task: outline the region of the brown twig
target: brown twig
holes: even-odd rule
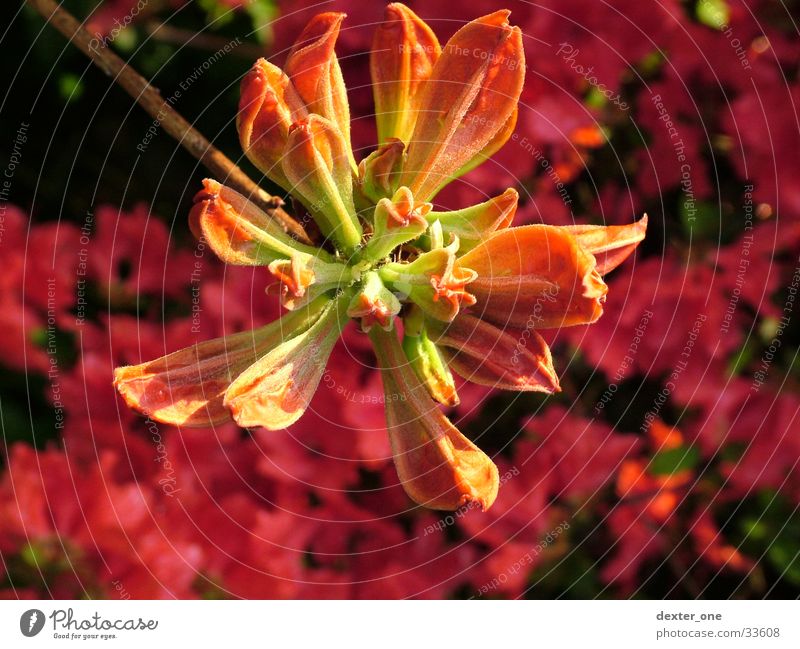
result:
[[[27,0],[28,4],[91,59],[94,63],[117,83],[173,137],[216,176],[261,206],[290,233],[306,243],[310,242],[302,226],[280,207],[282,203],[281,199],[271,196],[252,181],[239,167],[212,144],[162,98],[158,90],[106,46],[104,42],[94,36],[55,0]]]

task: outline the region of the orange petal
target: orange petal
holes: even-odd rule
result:
[[[443,320],[450,321],[455,317],[461,307],[467,307],[475,304],[475,297],[468,291],[467,287],[476,277],[474,270],[463,267],[455,266],[443,275],[431,274],[430,283],[433,289],[432,300],[434,304],[440,302],[448,305],[442,310],[435,308],[427,309],[433,316]],[[412,290],[412,296],[417,297],[416,293]]]
[[[506,121],[504,125],[499,129],[488,143],[471,159],[463,166],[442,182],[433,192],[434,196],[450,182],[455,179],[464,175],[473,169],[479,166],[489,159],[503,147],[512,135],[516,126],[518,115],[518,108],[516,105],[511,115]]]
[[[301,98],[310,112],[321,116],[336,124],[342,134],[346,145],[349,160],[355,172],[355,163],[350,146],[350,117],[347,96],[339,64],[334,50],[342,22],[346,15],[342,13],[326,12],[314,16],[309,22],[294,45],[286,61],[285,70]]]
[[[277,346],[241,374],[225,392],[224,403],[230,410],[235,421],[242,427],[262,426],[271,430],[282,429],[297,421],[305,411],[324,373],[328,357],[347,319],[345,312],[348,302],[345,296],[341,296],[330,303],[312,326],[297,336]]]
[[[430,78],[421,89],[419,101],[415,106],[418,116],[408,149],[408,155],[401,183],[408,186],[419,200],[429,200],[440,187],[465,167],[469,168],[473,160],[488,146],[497,148],[496,134],[508,131],[509,120],[516,109],[524,78],[524,57],[520,29],[507,23],[509,12],[502,10],[475,20],[460,29],[448,42],[435,65]]]
[[[230,413],[223,405],[223,396],[234,379],[268,350],[309,325],[322,304],[318,304],[306,311],[290,314],[262,328],[204,342],[143,364],[116,368],[114,374],[114,385],[129,406],[159,422],[185,426],[211,426],[230,420]]]
[[[346,314],[353,318],[361,320],[362,330],[368,332],[375,324],[387,330],[392,329],[395,316],[400,312],[402,305],[396,296],[385,287],[376,271],[368,271],[365,275],[361,287],[351,300]]]
[[[646,213],[640,220],[631,224],[622,226],[604,226],[588,225],[568,226],[568,230],[575,236],[579,244],[586,250],[594,255],[597,260],[597,269],[600,274],[604,275],[620,265],[636,248],[640,242],[644,239],[648,222]]]
[[[219,258],[227,263],[239,265],[266,265],[276,259],[288,258],[298,252],[330,259],[329,255],[315,248],[298,243],[285,233],[279,225],[246,197],[212,179],[204,179],[204,188],[195,197],[195,203],[189,217],[191,226],[196,235],[201,235]]]
[[[417,503],[433,509],[453,510],[474,501],[485,511],[495,500],[499,486],[499,478],[497,468],[488,456],[459,432],[438,408],[409,365],[395,334],[374,327],[370,334],[382,374],[385,397],[387,425],[398,475],[408,496]]]
[[[456,263],[455,253],[458,247],[458,241],[454,240],[447,248],[435,248],[418,256],[411,262],[390,262],[380,267],[379,272],[384,282],[394,290],[405,295],[428,315],[439,320],[450,321],[458,314],[460,308],[475,305],[475,297],[471,294],[470,283],[478,276],[475,272]]]
[[[548,345],[537,332],[531,329],[512,329],[502,330],[471,315],[462,313],[446,327],[434,322],[430,324],[440,332],[435,341],[438,345],[446,347],[446,353],[449,366],[467,380],[483,385],[517,391],[534,391],[550,393],[560,391],[559,381],[552,363],[552,358]]]
[[[532,329],[554,328],[594,322],[601,316],[607,288],[596,269],[595,258],[581,247],[567,228],[541,225],[533,225],[502,230],[459,259],[457,263],[478,272],[478,278],[469,285],[469,290],[478,300],[472,312],[481,318],[503,327],[508,325]]]
[[[288,191],[289,186],[281,167],[280,160],[284,152],[290,124],[307,116],[307,110],[288,77],[278,68],[262,58],[258,60],[242,80],[237,125],[241,146],[247,156],[262,173]]]
[[[679,429],[669,426],[660,419],[656,418],[651,423],[647,431],[650,440],[650,444],[657,452],[681,447],[684,443],[684,437]]]
[[[412,104],[422,84],[430,77],[433,66],[441,53],[439,42],[430,27],[405,5],[393,2],[386,7],[384,20],[375,31],[370,58],[370,63],[379,143],[395,138],[407,143],[414,128],[416,114],[412,109]]]
[[[608,140],[602,130],[598,125],[593,125],[581,127],[574,129],[568,138],[574,143],[579,146],[589,148],[597,148],[604,145]]]

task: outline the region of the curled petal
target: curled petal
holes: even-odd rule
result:
[[[413,102],[421,86],[430,77],[433,66],[441,53],[441,48],[435,35],[428,25],[407,7],[399,3],[392,3],[386,7],[384,20],[375,31],[370,58],[370,64],[379,141],[385,142],[394,137],[407,143],[414,128],[416,112],[412,110]]]
[[[194,427],[216,425],[230,420],[230,413],[223,403],[223,397],[231,382],[262,355],[288,338],[298,334],[311,324],[322,308],[324,302],[317,302],[304,311],[290,314],[262,328],[204,342],[143,364],[116,368],[114,374],[114,385],[130,407],[162,423]]]
[[[282,292],[293,297],[299,298],[304,296],[307,288],[315,281],[315,275],[312,268],[302,262],[296,255],[290,260],[277,260],[269,264],[269,270],[278,280],[282,287]]]
[[[288,191],[290,187],[281,167],[280,161],[286,146],[289,128],[291,124],[306,117],[308,113],[303,102],[297,93],[287,75],[278,68],[262,58],[257,61],[242,80],[237,125],[241,146],[247,156],[261,172]]]
[[[248,368],[230,385],[224,396],[224,405],[229,408],[235,421],[242,427],[262,426],[271,430],[283,429],[299,419],[307,407],[324,373],[327,360],[346,320],[345,309],[348,301],[345,296],[340,296],[328,304],[315,323],[305,331],[293,338],[280,344]]]
[[[328,291],[350,283],[352,278],[352,271],[350,267],[335,261],[331,263],[307,254],[296,253],[289,259],[282,259],[271,262],[268,267],[271,274],[278,280],[282,305],[289,310],[296,310]]]
[[[332,257],[323,251],[299,243],[286,234],[278,224],[246,197],[212,179],[204,179],[204,188],[194,197],[195,203],[190,213],[190,226],[197,236],[202,236],[218,257],[227,263],[239,265],[266,265],[277,259],[288,258],[299,252],[308,255],[318,255],[332,262]]]
[[[548,345],[536,331],[529,329],[502,329],[469,314],[460,314],[453,322],[446,326],[439,323],[431,322],[432,335],[439,334],[434,339],[439,346],[445,347],[445,354],[451,368],[464,378],[475,383],[515,391],[534,391],[550,393],[560,391],[559,381],[552,363],[552,358]]]
[[[597,269],[600,274],[604,275],[620,265],[636,248],[640,242],[644,239],[648,222],[646,213],[640,220],[629,225],[617,226],[604,226],[586,225],[568,226],[568,230],[575,236],[579,244],[590,253],[594,255],[597,261]]]
[[[370,333],[381,370],[385,396],[387,425],[397,471],[406,493],[417,503],[434,509],[453,510],[474,501],[485,511],[495,500],[499,486],[498,471],[491,459],[458,431],[430,398],[425,388],[409,365],[394,333],[375,328]]]
[[[366,293],[360,292],[353,299],[348,310],[348,315],[353,318],[361,320],[361,325],[362,331],[367,332],[376,325],[386,330],[392,329],[394,318],[400,310],[400,305],[396,298],[393,300],[383,300],[370,298]]]
[[[507,139],[524,80],[524,58],[520,30],[507,24],[508,11],[502,10],[473,21],[462,28],[448,41],[428,80],[420,91],[417,122],[410,141],[402,184],[407,185],[420,200],[428,200],[451,178],[473,167],[476,156],[484,160],[487,152],[499,147],[498,135]]]
[[[376,203],[382,199],[391,197],[396,190],[403,164],[404,144],[398,139],[390,138],[359,163],[359,184],[362,194],[372,202]]]
[[[410,263],[389,263],[380,268],[381,278],[397,291],[405,295],[428,315],[439,320],[450,321],[458,314],[460,308],[475,305],[475,298],[468,287],[478,276],[472,269],[456,263],[455,252],[458,248],[458,239],[445,248],[436,248],[420,255]]]
[[[360,319],[363,331],[368,332],[375,324],[388,331],[392,329],[394,319],[401,309],[401,304],[395,295],[385,287],[377,272],[371,270],[366,276],[362,287],[351,300],[347,313],[350,317]]]
[[[607,288],[596,269],[595,258],[581,247],[574,236],[565,228],[541,225],[533,225],[502,230],[459,259],[458,263],[477,272],[478,278],[470,284],[470,291],[477,301],[473,312],[481,318],[503,327],[508,325],[532,329],[553,328],[594,322],[601,316]]]
[[[433,291],[432,299],[434,304],[441,303],[444,310],[440,312],[438,309],[427,309],[441,320],[451,321],[462,306],[467,307],[475,304],[476,298],[467,291],[467,286],[477,278],[475,271],[465,267],[455,266],[451,269],[446,269],[444,275],[432,274],[430,280]]]
[[[293,47],[286,61],[285,70],[301,98],[310,112],[321,116],[336,124],[343,136],[349,163],[355,172],[355,163],[350,146],[350,116],[346,90],[337,58],[334,50],[342,22],[346,15],[342,13],[326,12],[314,16],[306,26]]]
[[[439,220],[444,233],[457,236],[460,242],[459,252],[463,253],[470,250],[497,230],[506,229],[512,222],[517,208],[519,196],[516,190],[509,188],[502,194],[483,203],[457,211],[447,212],[429,212],[426,218],[430,224]]]
[[[423,203],[415,201],[409,189],[401,186],[395,193],[391,199],[384,198],[379,201],[374,211],[373,225],[374,229],[373,235],[367,243],[364,253],[365,259],[380,260],[389,255],[394,249],[407,242],[414,240],[424,233],[428,226],[426,216],[432,208],[431,203]]]
[[[415,200],[411,191],[405,187],[401,187],[394,195],[390,203],[386,203],[388,219],[385,224],[386,230],[404,228],[414,221],[426,229],[428,224],[425,217],[432,210],[432,204],[427,202],[422,202]]]
[[[332,122],[312,113],[305,121],[294,124],[290,130],[286,149],[282,162],[283,169],[295,192],[300,196],[324,234],[333,239],[344,251],[351,251],[360,243],[362,231],[355,213],[353,198],[352,176],[347,158],[345,141],[340,131]]]

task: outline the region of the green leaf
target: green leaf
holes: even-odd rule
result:
[[[728,24],[730,17],[730,9],[726,0],[699,0],[696,6],[696,16],[698,21],[703,24],[714,29],[720,30]]]
[[[738,375],[744,372],[754,358],[757,346],[755,342],[750,339],[744,344],[736,354],[730,359],[728,367],[728,375],[731,376]]]
[[[686,447],[682,446],[675,448],[658,452],[653,457],[650,466],[650,470],[653,474],[660,475],[671,475],[687,469],[692,469],[696,467],[700,459],[700,455],[699,450],[693,446]]]
[[[254,0],[245,6],[245,10],[251,19],[253,25],[255,38],[261,43],[267,43],[271,42],[273,37],[272,28],[272,24],[278,12],[274,2],[270,0]]]
[[[119,31],[114,41],[114,46],[122,52],[129,53],[133,52],[139,44],[139,36],[134,28],[129,27]]]
[[[59,79],[59,91],[63,99],[68,102],[76,101],[83,95],[84,89],[83,83],[78,75],[70,73],[63,73]]]
[[[588,92],[585,99],[585,104],[591,108],[602,109],[608,102],[606,97],[596,86],[592,86]]]
[[[702,238],[717,240],[719,233],[721,219],[718,206],[712,203],[695,200],[681,190],[679,201],[679,211],[682,224],[686,233]]]
[[[218,0],[198,0],[198,5],[205,11],[206,15],[207,24],[213,25],[213,29],[218,29],[228,24],[234,19],[235,15],[234,10],[229,6]]]

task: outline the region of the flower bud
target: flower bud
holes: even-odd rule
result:
[[[349,284],[352,277],[352,271],[350,267],[338,262],[325,262],[319,257],[300,253],[296,253],[289,259],[282,259],[271,262],[268,266],[269,272],[279,281],[282,305],[289,310],[296,310],[326,292]]]
[[[306,409],[324,373],[328,358],[347,320],[345,310],[349,296],[343,295],[328,303],[321,315],[306,331],[278,345],[240,375],[225,392],[224,405],[229,408],[235,421],[242,427],[262,426],[270,430],[283,429],[298,420]]]
[[[387,425],[396,468],[403,487],[410,498],[420,504],[434,509],[453,510],[473,502],[485,510],[494,502],[499,486],[498,470],[491,459],[458,431],[430,398],[414,371],[410,367],[398,340],[394,333],[375,328],[370,334],[383,378]]]
[[[232,381],[265,354],[286,340],[300,334],[311,326],[318,317],[328,300],[323,298],[311,304],[305,309],[289,314],[261,328],[203,342],[140,365],[115,368],[114,385],[129,406],[155,420],[167,424],[191,427],[204,427],[223,423],[231,419],[230,411],[223,404],[224,396]]]
[[[360,319],[362,331],[368,332],[375,324],[388,331],[392,329],[395,316],[400,312],[401,305],[398,299],[385,287],[378,274],[374,270],[366,274],[362,288],[352,299],[346,313],[351,317]]]
[[[318,257],[325,261],[334,262],[334,258],[325,251],[299,243],[286,234],[277,223],[246,197],[212,179],[204,179],[204,188],[194,196],[195,203],[189,215],[190,227],[198,239],[202,236],[218,257],[229,264],[242,265],[266,265],[277,259],[287,259],[298,253]]]
[[[617,226],[605,226],[585,225],[567,226],[567,230],[575,236],[580,246],[593,255],[597,261],[597,269],[600,274],[604,275],[620,265],[636,248],[640,242],[644,239],[649,217],[645,214],[640,220],[629,225]]]
[[[502,10],[473,21],[462,28],[449,40],[434,67],[429,80],[422,87],[416,108],[419,114],[408,148],[408,154],[401,182],[409,187],[420,200],[429,200],[441,186],[470,166],[476,156],[484,156],[487,148],[496,150],[502,143],[497,140],[498,133],[510,135],[509,121],[516,109],[524,78],[524,58],[520,30],[507,24],[508,11]]]
[[[433,66],[441,53],[439,42],[429,26],[407,7],[399,3],[392,3],[386,7],[384,20],[375,31],[370,62],[379,143],[387,142],[391,138],[396,138],[407,143],[414,128],[417,113],[413,107],[419,89],[430,76]]]
[[[458,248],[458,241],[454,240],[450,245],[444,248],[438,248],[422,254],[410,263],[394,262],[386,264],[380,268],[381,277],[395,289],[404,294],[427,314],[439,320],[452,321],[458,313],[460,308],[475,304],[475,297],[465,288],[478,277],[473,270],[456,264],[455,253]]]
[[[326,12],[313,16],[295,43],[286,61],[284,68],[309,112],[322,116],[334,123],[342,134],[348,162],[353,173],[357,171],[350,144],[350,116],[346,90],[334,48],[345,13]]]
[[[518,108],[516,105],[512,113],[503,125],[495,134],[489,142],[465,164],[453,173],[440,184],[433,192],[434,197],[442,189],[453,180],[462,176],[485,162],[501,149],[512,135],[516,126],[518,115]]]
[[[481,385],[515,391],[534,391],[552,393],[561,390],[548,345],[534,329],[499,328],[467,313],[460,313],[450,325],[430,320],[430,335],[439,347],[444,348],[443,352],[449,366],[464,379]]]
[[[392,196],[396,190],[403,164],[404,145],[400,140],[392,138],[388,140],[377,149],[359,163],[359,182],[361,193],[368,199],[374,203]]]
[[[597,271],[595,258],[581,247],[575,237],[563,228],[541,225],[529,225],[500,231],[457,260],[457,265],[463,265],[479,274],[469,287],[476,300],[473,312],[481,318],[502,327],[510,326],[534,329],[554,328],[594,322],[602,315],[602,306],[608,289]]]
[[[262,58],[258,60],[242,80],[237,126],[241,145],[246,155],[262,173],[289,192],[290,186],[283,172],[280,161],[285,149],[290,125],[307,117],[307,110],[288,77],[278,68]]]
[[[349,253],[359,245],[362,234],[361,226],[356,216],[353,200],[352,177],[344,140],[339,130],[332,122],[312,113],[305,121],[296,123],[290,128],[287,145],[282,161],[284,173],[292,185],[292,191],[299,195],[319,226],[324,235],[331,238],[341,250]]]

